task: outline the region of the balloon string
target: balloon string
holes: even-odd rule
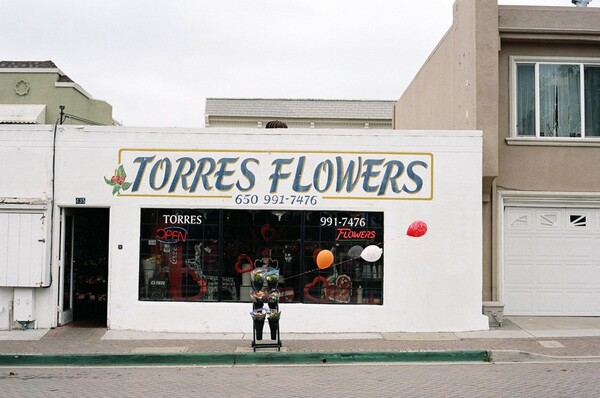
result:
[[[307,274],[317,271],[321,271],[320,270],[317,266],[317,268],[307,271],[294,275],[286,277],[285,279],[287,280],[291,279]],[[354,257],[354,258],[333,264],[329,267],[333,266],[334,267],[338,265],[341,265],[345,263],[350,262],[359,258],[361,257]]]
[[[286,277],[284,278],[287,280],[302,276],[320,270],[317,266],[317,268],[294,275]],[[347,263],[362,258],[359,256],[357,256],[337,263],[332,264],[330,267],[334,266],[333,267]],[[374,244],[377,246],[381,246],[384,242],[379,242],[381,243]],[[387,240],[387,242],[389,242],[399,238],[392,238],[394,239]]]

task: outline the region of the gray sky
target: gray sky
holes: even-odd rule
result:
[[[380,99],[389,100],[398,98],[434,47],[451,25],[453,0],[176,0],[169,1],[143,0],[0,0],[0,59],[12,61],[52,60],[66,74],[79,84],[95,98],[105,100],[113,106],[113,117],[128,126],[165,126],[202,127],[204,123],[204,106],[206,97],[265,98]],[[509,1],[499,0],[500,4],[572,6],[570,0]],[[593,0],[590,7],[600,7],[600,0]]]

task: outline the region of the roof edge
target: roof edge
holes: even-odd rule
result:
[[[246,98],[238,97],[240,98],[224,97],[207,97],[206,100],[229,100],[238,101],[242,100],[245,101],[307,101],[305,102],[311,101],[328,102],[332,101],[343,102],[393,102],[393,99],[366,100],[356,99],[329,99],[307,98]]]

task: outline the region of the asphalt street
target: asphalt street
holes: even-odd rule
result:
[[[52,367],[42,368],[0,367],[0,390],[2,396],[33,396],[56,397],[79,396],[111,397],[220,397],[274,396],[290,398],[299,397],[428,397],[600,397],[600,362],[555,362],[551,363],[405,364],[282,366],[135,367]]]

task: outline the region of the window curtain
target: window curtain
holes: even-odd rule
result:
[[[581,136],[580,71],[579,65],[568,65],[540,64],[539,69],[540,111],[540,136],[547,137],[576,137]]]
[[[586,66],[584,69],[584,82],[585,104],[585,135],[588,137],[596,137],[600,136],[600,66]]]
[[[517,136],[535,136],[535,69],[534,64],[518,64],[517,66],[516,97],[517,104],[516,118]]]

